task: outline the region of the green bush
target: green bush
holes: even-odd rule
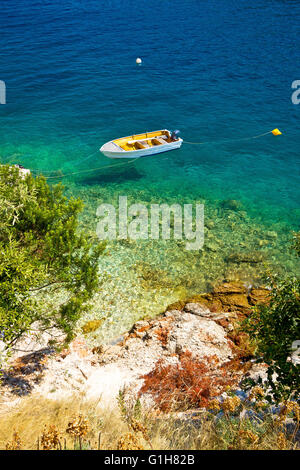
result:
[[[269,390],[268,397],[269,401],[275,400],[277,402],[293,397],[299,400],[300,382],[300,365],[291,360],[292,349],[292,345],[294,341],[300,340],[300,283],[299,279],[293,278],[279,281],[275,278],[269,278],[268,282],[271,288],[270,299],[269,305],[261,305],[255,308],[253,314],[248,317],[244,325],[244,329],[257,344],[257,353],[259,362],[264,362],[268,365],[267,378],[265,385]]]
[[[49,186],[44,177],[22,176],[17,168],[6,166],[0,166],[0,334],[7,346],[12,345],[21,335],[29,330],[32,323],[37,321],[41,324],[41,328],[56,327],[63,329],[67,334],[67,339],[71,338],[74,325],[83,310],[88,309],[88,301],[99,286],[98,267],[98,260],[103,249],[102,245],[90,242],[87,236],[79,230],[78,217],[84,205],[77,199],[67,199],[64,195],[64,190],[62,185]]]

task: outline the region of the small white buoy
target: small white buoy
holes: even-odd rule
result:
[[[142,63],[142,59],[141,58],[137,58],[136,60],[136,64],[140,65]]]

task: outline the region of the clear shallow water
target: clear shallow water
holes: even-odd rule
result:
[[[262,251],[266,263],[283,272],[296,272],[297,266],[289,250],[291,231],[299,229],[299,189],[300,107],[291,103],[291,82],[299,78],[299,23],[300,5],[297,1],[257,0],[254,5],[244,0],[124,1],[28,1],[14,0],[1,6],[0,79],[7,83],[7,104],[0,107],[1,132],[0,151],[1,161],[17,163],[45,173],[60,169],[65,173],[83,171],[83,173],[62,179],[69,192],[83,197],[87,204],[84,223],[93,232],[95,225],[95,209],[99,203],[117,201],[118,195],[127,195],[134,202],[204,202],[209,227],[203,253],[190,253],[174,242],[112,243],[102,262],[102,271],[107,273],[95,308],[87,318],[107,318],[100,333],[106,337],[116,334],[142,315],[157,313],[172,301],[203,289],[225,277],[242,276],[250,282],[258,278],[264,267],[262,263],[238,265],[227,261],[230,252]],[[182,149],[122,167],[111,167],[90,173],[85,170],[113,164],[99,153],[93,154],[103,143],[116,137],[164,127],[180,129],[185,140],[212,142],[201,146],[183,145]],[[260,134],[276,127],[283,131],[283,136],[232,142],[225,141]],[[235,199],[241,204],[241,211],[223,210],[222,200]],[[137,56],[143,57],[142,67],[135,66]],[[276,231],[276,238],[266,234]]]

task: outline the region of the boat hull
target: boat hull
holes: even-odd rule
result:
[[[105,144],[99,150],[107,157],[113,159],[132,159],[149,156],[177,149],[181,147],[183,140],[181,139],[176,140],[176,141],[143,149],[128,151],[120,151],[112,149],[112,141]]]

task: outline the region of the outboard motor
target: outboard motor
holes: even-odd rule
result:
[[[173,132],[172,130],[171,139],[175,141],[176,140],[178,140],[180,132],[179,130],[174,130]]]

